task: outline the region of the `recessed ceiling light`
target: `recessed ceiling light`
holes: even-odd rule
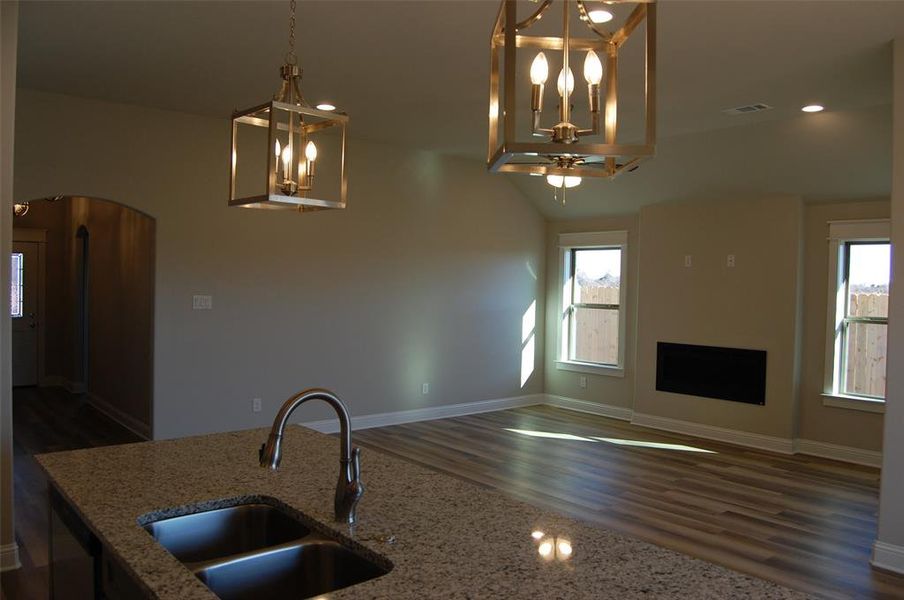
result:
[[[336,106],[333,105],[328,103],[321,103],[316,106],[317,110],[328,111],[332,111],[336,110]]]
[[[820,112],[824,110],[824,106],[816,104],[807,105],[802,107],[801,109],[803,112],[812,113]]]
[[[604,10],[593,10],[588,13],[588,17],[592,22],[597,24],[601,23],[605,23],[611,21],[614,17],[612,13],[608,11]]]

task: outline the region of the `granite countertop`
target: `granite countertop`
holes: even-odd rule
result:
[[[139,526],[138,521],[183,511],[188,506],[214,507],[255,496],[271,497],[353,539],[394,564],[389,574],[330,594],[330,598],[666,598],[805,598],[803,594],[635,539],[545,511],[506,496],[369,449],[362,450],[362,479],[367,489],[358,509],[359,525],[353,530],[332,520],[333,495],[338,474],[338,440],[299,426],[290,426],[284,439],[284,456],[280,470],[275,473],[257,466],[258,449],[269,430],[260,429],[40,455],[37,459],[59,491],[73,504],[89,527],[153,597],[184,600],[214,598],[212,592]],[[569,540],[574,550],[570,560],[546,560],[540,556],[534,530]]]

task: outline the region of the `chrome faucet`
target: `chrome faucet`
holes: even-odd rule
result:
[[[266,443],[261,448],[259,454],[261,467],[277,470],[280,464],[282,439],[288,419],[297,407],[309,400],[316,399],[323,400],[332,406],[336,412],[340,422],[340,441],[341,447],[340,472],[335,494],[335,520],[353,525],[356,521],[356,507],[365,490],[364,486],[360,479],[360,448],[352,446],[350,417],[345,406],[336,395],[325,389],[313,388],[298,393],[289,398],[281,407],[274,421],[271,432]]]

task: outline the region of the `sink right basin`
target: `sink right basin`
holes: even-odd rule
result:
[[[331,540],[310,538],[295,544],[212,565],[199,571],[197,575],[221,600],[258,600],[264,598],[308,598],[357,584],[386,574],[387,570]]]
[[[260,502],[252,502],[162,519],[144,524],[144,529],[223,600],[308,598],[360,583],[386,574],[393,567],[386,559],[366,556],[367,552],[356,550],[330,535],[327,528],[284,508],[274,499],[262,498]]]

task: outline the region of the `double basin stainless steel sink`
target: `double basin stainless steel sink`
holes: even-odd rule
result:
[[[157,520],[144,525],[145,530],[190,570],[219,597],[225,600],[273,598],[308,598],[357,584],[387,574],[392,567],[386,559],[372,557],[325,533],[325,528],[291,513],[286,509],[262,500]]]

